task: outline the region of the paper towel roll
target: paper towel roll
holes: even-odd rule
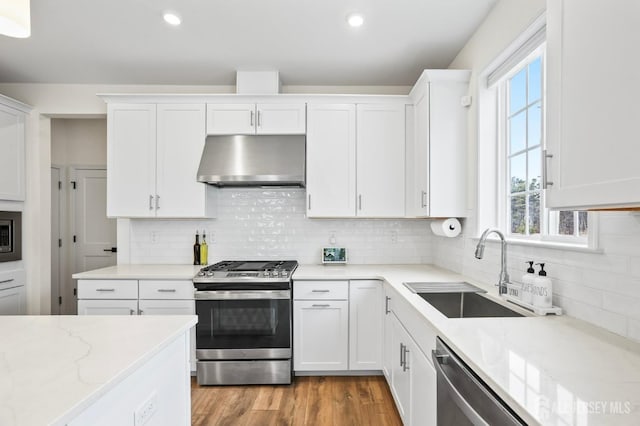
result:
[[[437,220],[433,220],[430,225],[432,231],[435,235],[453,238],[459,235],[461,231],[461,224],[458,219],[454,218],[447,218],[449,219]]]

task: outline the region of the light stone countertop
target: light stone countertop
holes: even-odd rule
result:
[[[515,306],[498,298],[497,288],[450,271],[429,265],[300,265],[294,274],[294,280],[326,280],[379,279],[389,283],[470,367],[529,424],[594,425],[640,425],[640,344],[584,322],[567,316],[532,316],[521,318],[479,318],[449,319],[404,286],[403,282],[422,281],[467,281],[488,291],[491,298],[518,310]],[[122,265],[74,275],[76,279],[191,279],[200,267],[189,265]],[[425,355],[430,357],[429,349],[417,339]]]
[[[65,425],[135,371],[197,322],[197,316],[1,316],[0,321],[0,426]]]
[[[449,319],[404,286],[403,282],[430,281],[467,281],[488,291],[492,299],[514,308],[515,306],[498,298],[497,288],[439,268],[427,265],[301,265],[294,274],[294,280],[349,279],[382,279],[389,283],[478,375],[529,424],[560,425],[640,425],[640,344],[584,322],[567,316],[532,316],[521,318],[479,318]],[[429,349],[420,346],[430,359]]]

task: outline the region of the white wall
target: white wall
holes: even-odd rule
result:
[[[75,165],[90,166],[106,166],[107,150],[107,127],[106,118],[88,119],[65,119],[57,118],[51,120],[51,160],[52,164],[63,166]]]
[[[297,189],[223,188],[218,195],[218,217],[213,220],[130,220],[130,262],[137,264],[141,263],[154,264],[158,263],[181,264],[192,263],[193,244],[196,230],[207,230],[210,263],[226,259],[294,259],[302,263],[320,263],[321,248],[330,246],[330,235],[335,234],[336,246],[347,247],[350,263],[432,263],[432,238],[428,221],[423,220],[361,219],[306,219],[305,214],[305,189]]]
[[[640,342],[640,244],[640,213],[599,213],[599,241],[602,252],[581,252],[513,245],[509,246],[509,270],[512,280],[519,281],[526,268],[525,261],[545,262],[549,275],[554,281],[554,303],[562,307],[566,313]],[[434,237],[433,259],[435,264],[464,274],[470,277],[490,283],[497,282],[500,262],[499,244],[489,243],[483,260],[477,260],[474,256],[476,237],[481,232],[475,227],[477,193],[476,188],[477,177],[478,113],[477,106],[478,76],[491,62],[499,54],[545,10],[545,0],[500,0],[483,24],[453,62],[450,68],[467,68],[473,70],[471,88],[476,100],[469,112],[469,163],[470,177],[469,209],[470,215],[462,237],[451,239]]]

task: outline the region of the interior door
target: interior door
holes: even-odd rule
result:
[[[116,251],[116,220],[106,217],[106,169],[75,169],[75,176],[76,188],[74,192],[74,273],[115,265],[117,260]],[[73,295],[73,288],[70,299],[68,293],[63,296],[63,300],[73,300],[72,305],[76,305]],[[65,313],[69,313],[70,307],[65,304]]]
[[[61,206],[61,171],[59,167],[52,167],[51,170],[51,314],[55,315],[60,314],[61,264]]]

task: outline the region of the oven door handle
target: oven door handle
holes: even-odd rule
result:
[[[291,299],[291,294],[290,290],[255,290],[257,291],[245,290],[221,291],[196,290],[194,296],[196,300],[253,300],[276,299]]]

